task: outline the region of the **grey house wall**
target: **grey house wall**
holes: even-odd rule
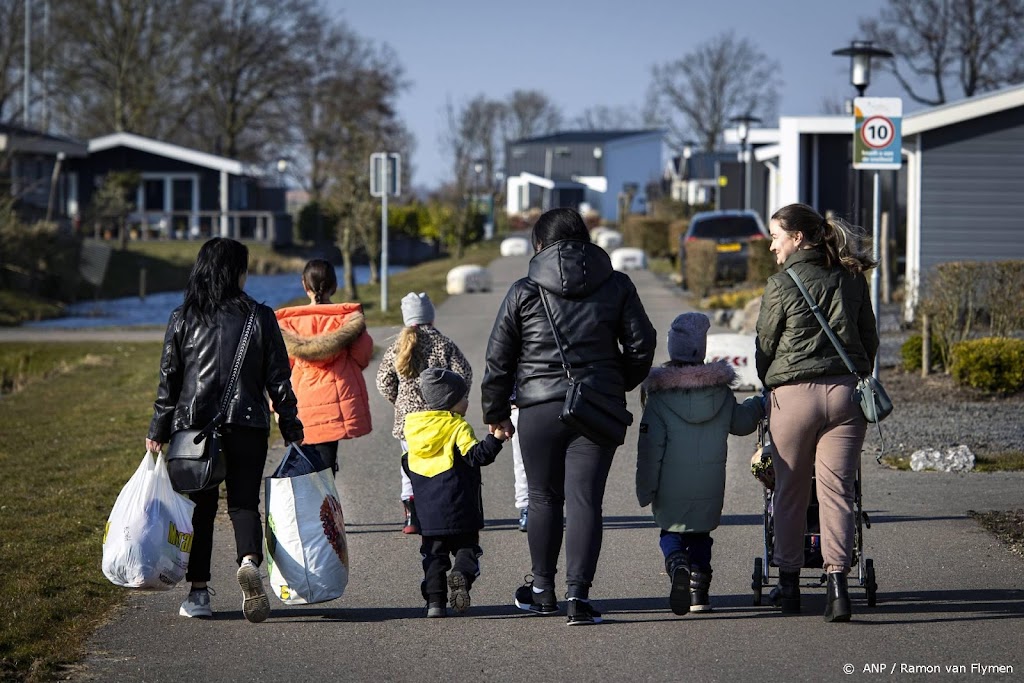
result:
[[[556,180],[570,180],[572,176],[604,176],[603,159],[594,158],[594,148],[604,148],[605,142],[579,142],[561,143],[544,141],[546,142],[524,142],[507,144],[506,153],[506,172],[510,177],[525,172],[544,177],[550,151],[551,179]]]
[[[1024,116],[1020,108],[922,133],[920,236],[920,266],[923,278],[939,263],[962,260],[985,261],[1024,259]]]

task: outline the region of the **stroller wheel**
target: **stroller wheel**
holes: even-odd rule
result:
[[[752,576],[753,604],[759,607],[762,603],[762,588],[764,584],[763,558],[757,557],[754,561],[754,568]]]
[[[877,599],[877,588],[875,568],[872,559],[865,559],[865,586],[867,597],[867,602],[869,607],[875,607]]]

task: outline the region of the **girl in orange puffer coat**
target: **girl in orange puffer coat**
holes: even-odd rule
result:
[[[362,372],[368,365],[372,356],[373,342],[367,331],[361,305],[356,303],[332,304],[330,298],[337,290],[337,280],[334,267],[326,260],[314,259],[306,264],[302,277],[303,286],[310,299],[310,305],[282,308],[276,313],[292,366],[291,384],[298,401],[299,416],[305,428],[305,443],[315,447],[325,464],[338,471],[338,441],[368,434],[372,427],[367,389]]]

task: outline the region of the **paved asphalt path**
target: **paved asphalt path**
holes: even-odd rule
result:
[[[954,475],[891,472],[867,457],[863,466],[864,503],[874,524],[865,534],[866,554],[877,563],[878,607],[867,608],[862,589],[853,588],[855,619],[849,624],[823,623],[824,591],[807,571],[803,615],[791,618],[752,604],[750,582],[753,560],[762,550],[762,491],[747,469],[755,437],[732,437],[724,519],[714,536],[713,614],[676,618],[667,608],[668,582],[648,510],[638,509],[633,490],[636,426],[616,457],[606,495],[604,547],[592,595],[607,619],[601,626],[568,628],[563,617],[541,618],[520,613],[511,604],[513,592],[530,568],[525,534],[517,532],[510,445],[483,474],[487,527],[481,534],[483,573],[472,593],[473,605],[467,616],[427,621],[419,593],[418,538],[400,534],[398,443],[391,437],[391,407],[371,389],[374,433],[341,446],[339,481],[350,543],[351,580],[342,599],[321,605],[289,607],[272,598],[272,615],[265,624],[251,625],[241,615],[229,523],[223,511],[218,522],[213,568],[213,620],[188,620],[176,614],[187,587],[156,594],[126,594],[125,603],[89,642],[87,658],[70,676],[78,681],[500,681],[565,680],[636,681],[855,680],[888,675],[894,665],[899,679],[975,680],[972,664],[1012,666],[1013,673],[992,678],[1019,679],[1024,675],[1024,560],[1008,552],[964,513],[970,509],[1006,509],[1022,506],[1023,473]],[[438,308],[437,325],[464,349],[475,371],[470,420],[483,435],[478,391],[486,342],[497,306],[509,284],[527,271],[524,258],[506,258],[493,263],[494,293],[453,297]],[[687,307],[686,300],[645,272],[633,276],[660,338],[656,363],[667,359],[663,335],[672,318]],[[387,344],[397,327],[371,330],[378,345]],[[372,388],[376,362],[364,374]],[[629,407],[639,417],[636,391]],[[946,667],[961,667],[967,673],[947,673]],[[98,547],[96,575],[89,580],[100,580]],[[277,448],[268,468],[282,455]],[[863,672],[871,664],[882,673]]]

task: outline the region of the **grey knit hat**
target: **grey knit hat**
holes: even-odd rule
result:
[[[421,324],[432,324],[435,317],[435,312],[434,307],[429,297],[426,293],[422,292],[418,294],[411,292],[402,298],[401,303],[401,309],[405,327]]]
[[[449,410],[468,394],[468,388],[464,379],[457,373],[437,367],[429,367],[422,371],[419,377],[420,388],[424,401],[430,410]]]
[[[694,312],[682,313],[675,318],[668,333],[668,350],[671,361],[691,363],[703,363],[706,355],[707,333],[710,327],[710,321],[706,315]]]

